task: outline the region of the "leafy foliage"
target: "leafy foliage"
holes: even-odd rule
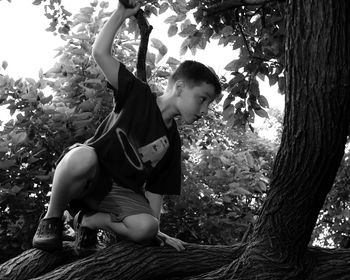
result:
[[[215,111],[191,127],[185,125],[181,126],[181,133],[183,140],[183,157],[184,161],[183,170],[184,175],[183,192],[181,196],[167,200],[165,212],[162,216],[162,227],[166,232],[170,232],[180,238],[190,242],[217,244],[228,244],[241,241],[250,232],[252,224],[257,215],[267,190],[269,183],[268,178],[277,146],[268,143],[251,133],[244,133],[229,129]]]
[[[266,119],[267,115],[265,109],[269,107],[267,99],[260,94],[257,77],[263,79],[267,76],[271,86],[279,81],[280,91],[284,91],[283,83],[284,39],[284,14],[283,5],[273,1],[260,1],[260,5],[245,5],[236,1],[223,1],[219,3],[212,1],[192,0],[184,6],[184,1],[177,1],[173,8],[177,15],[171,16],[166,21],[170,23],[169,31],[175,30],[175,26],[181,25],[179,35],[186,38],[182,45],[182,54],[189,50],[194,54],[196,49],[204,49],[209,39],[218,39],[219,43],[240,52],[239,57],[226,65],[225,69],[231,72],[231,79],[224,81],[223,87],[228,93],[224,103],[224,117],[232,127],[241,127],[245,129],[246,124],[254,123],[255,114]],[[195,25],[183,15],[188,11],[193,11]]]
[[[322,210],[319,215],[318,222],[314,230],[313,237],[314,243],[324,247],[331,247],[349,248],[350,244],[350,226],[349,222],[350,216],[350,157],[349,140],[348,145],[332,189],[329,194],[328,194]]]
[[[264,80],[268,78],[270,85],[278,84],[279,91],[283,93],[285,89],[284,66],[285,16],[285,1],[228,1],[194,0],[161,1],[145,0],[141,4],[146,16],[156,15],[172,12],[164,22],[169,25],[168,36],[178,35],[184,38],[180,52],[181,56],[190,50],[194,55],[197,49],[205,49],[207,43],[212,39],[217,39],[219,44],[229,47],[240,52],[239,58],[228,63],[224,69],[231,72],[231,79],[223,79],[223,87],[228,93],[224,105],[224,116],[229,126],[234,127],[245,128],[247,124],[253,130],[252,124],[256,115],[264,118],[268,117],[266,110],[269,106],[267,99],[260,94],[257,77]],[[70,20],[70,13],[63,9],[60,0],[50,0],[50,4],[44,4],[45,10],[52,9],[54,14],[44,13],[50,20],[50,30],[54,32],[59,21],[62,26],[56,31],[61,34],[69,34],[75,22]],[[129,29],[137,37],[139,33],[134,22]],[[82,16],[79,20],[91,21],[87,14]],[[47,0],[36,0],[33,4],[47,3]],[[108,2],[102,1],[99,6],[107,8]],[[90,6],[96,7],[99,3],[95,0]],[[164,48],[160,52],[156,59],[158,62]]]

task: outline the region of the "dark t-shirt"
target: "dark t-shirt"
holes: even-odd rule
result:
[[[174,120],[169,130],[165,125],[155,97],[147,83],[145,83],[138,79],[121,63],[118,76],[118,90],[114,90],[115,105],[113,110],[97,129],[94,136],[86,141],[86,144],[95,148],[103,174],[109,176],[118,184],[124,187],[130,188],[137,192],[143,193],[144,189],[157,194],[180,194],[181,186],[181,146],[179,134]]]

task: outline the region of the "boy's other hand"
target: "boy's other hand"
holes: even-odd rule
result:
[[[124,11],[125,17],[129,17],[133,16],[137,13],[140,8],[140,4],[138,3],[134,0],[119,0],[118,7],[118,9],[120,9]]]
[[[166,244],[174,248],[178,251],[182,251],[185,250],[185,247],[184,247],[187,243],[179,239],[172,237],[169,236],[164,233],[160,232],[158,232],[157,237],[160,246],[164,246]]]

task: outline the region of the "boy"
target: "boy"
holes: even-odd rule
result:
[[[53,179],[52,192],[47,213],[40,222],[33,240],[33,247],[50,251],[62,248],[62,214],[68,203],[72,207],[79,201],[79,212],[75,215],[74,222],[77,231],[76,246],[87,247],[94,243],[94,231],[98,229],[111,230],[121,237],[137,242],[146,242],[158,237],[165,243],[180,251],[184,249],[184,242],[160,232],[159,227],[160,212],[164,195],[180,194],[181,182],[181,166],[180,162],[181,148],[180,139],[174,117],[181,116],[187,124],[191,124],[206,113],[209,105],[221,91],[220,84],[216,76],[203,64],[192,61],[184,61],[169,79],[166,91],[162,96],[156,97],[152,94],[149,86],[136,78],[118,61],[111,54],[111,49],[115,35],[125,19],[136,14],[139,8],[134,1],[129,1],[130,6],[136,8],[126,8],[120,3],[97,37],[93,47],[93,56],[114,91],[115,105],[113,112],[98,127],[94,136],[82,144],[73,145],[58,163]]]

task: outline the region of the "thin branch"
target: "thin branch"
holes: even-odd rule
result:
[[[246,47],[250,57],[261,61],[270,61],[267,59],[263,59],[265,58],[258,57],[254,55],[253,54],[250,49],[250,47],[247,40],[242,28],[241,24],[238,24],[239,29],[241,34],[244,41],[244,43]]]
[[[238,24],[239,29],[243,39],[248,52],[249,52],[249,54],[252,58],[253,56],[253,54],[251,52],[250,47],[246,38],[243,31],[241,24]]]

